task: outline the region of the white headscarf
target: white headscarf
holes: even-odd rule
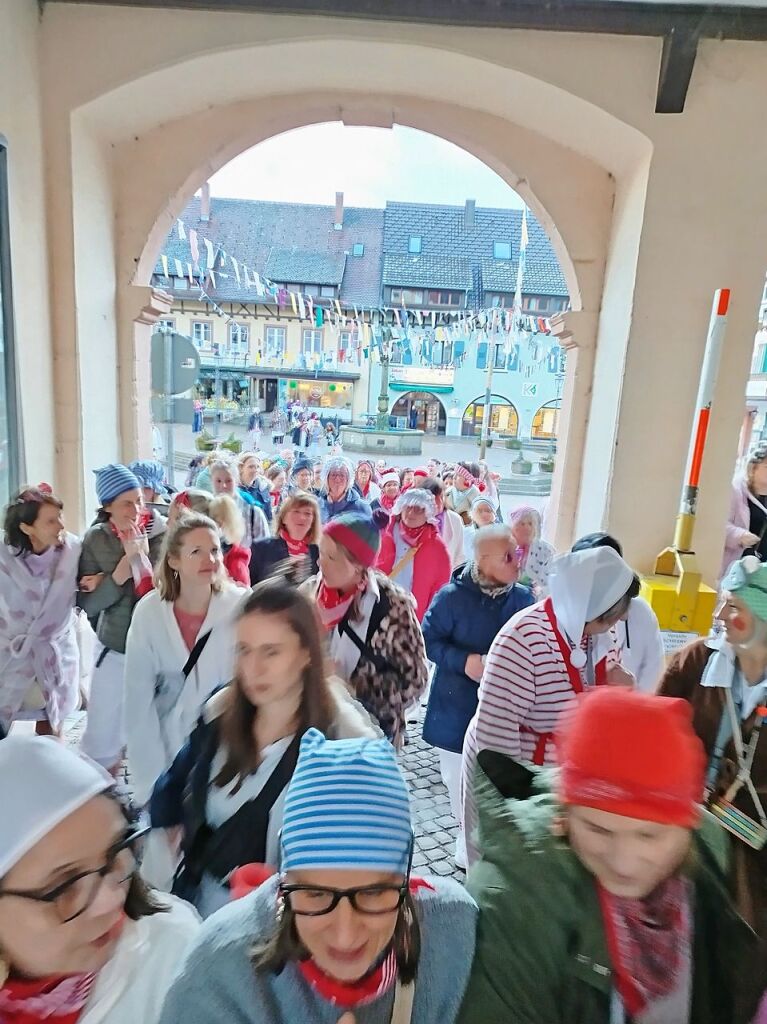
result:
[[[559,628],[572,645],[571,662],[577,669],[585,666],[585,657],[579,646],[586,624],[596,619],[615,605],[628,591],[634,576],[633,571],[615,550],[606,546],[563,554],[552,562],[548,583],[553,607]]]
[[[394,505],[393,515],[398,516],[405,507],[415,507],[423,509],[426,514],[428,523],[436,524],[437,511],[436,502],[433,494],[425,489],[411,487],[399,495]]]
[[[91,799],[113,787],[114,781],[110,775],[94,763],[80,756],[54,739],[32,736],[10,736],[0,743],[0,879],[33,847],[54,828]]]

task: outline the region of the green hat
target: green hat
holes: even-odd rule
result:
[[[763,564],[756,556],[748,556],[733,563],[721,581],[721,589],[737,596],[742,600],[756,617],[763,621],[767,622],[767,565]]]

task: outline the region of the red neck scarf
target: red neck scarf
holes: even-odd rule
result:
[[[691,923],[688,881],[676,875],[662,884],[647,899],[637,900],[614,897],[598,885],[598,891],[607,941],[618,992],[629,1015],[634,1019],[655,1001],[673,992],[677,985],[686,957],[690,955]]]
[[[282,493],[281,491],[275,491],[271,490],[270,495],[273,507],[276,509],[279,505]]]
[[[322,998],[334,1005],[346,1009],[362,1006],[372,1002],[390,990],[397,980],[397,965],[395,952],[391,948],[370,972],[358,981],[350,983],[339,981],[326,974],[311,958],[298,962],[299,971],[314,991]],[[411,878],[409,885],[411,894],[416,894],[420,888],[425,888],[434,891],[434,887],[421,878]]]
[[[366,499],[370,490],[370,486],[372,478],[372,476],[364,486],[357,482],[356,481],[356,485],[362,497]]]
[[[426,523],[419,527],[413,530],[407,528],[400,519],[399,526],[400,534],[404,542],[410,547],[416,547],[435,534],[435,528],[431,523]]]
[[[153,514],[151,510],[147,508],[143,508],[139,516],[137,527],[141,533],[147,533],[154,520]],[[121,535],[111,518],[109,522],[110,529],[115,536],[122,540]]]
[[[296,540],[292,538],[287,530],[283,527],[280,531],[280,537],[286,542],[288,549],[289,557],[300,557],[308,554],[309,546],[307,540]]]
[[[0,1020],[5,1024],[76,1024],[82,1014],[96,978],[94,974],[31,980],[9,979],[0,990]]]
[[[399,495],[395,495],[394,497],[390,497],[382,493],[380,499],[380,503],[382,508],[384,508],[387,512],[391,512],[396,501]]]
[[[328,632],[340,623],[351,606],[360,589],[356,588],[347,594],[326,585],[323,579],[321,579],[316,596],[318,612],[324,627]]]

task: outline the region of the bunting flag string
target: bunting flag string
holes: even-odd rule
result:
[[[177,218],[176,225],[178,240],[187,244],[190,258],[185,269],[180,259],[163,252],[160,257],[164,277],[170,280],[171,265],[176,278],[188,278],[193,287],[199,286],[207,301],[212,302],[202,283],[205,276],[209,277],[213,290],[217,289],[217,277],[227,279],[234,275],[238,287],[253,291],[262,300],[276,302],[279,307],[291,309],[295,317],[308,320],[321,328],[326,318],[334,327],[351,325],[360,340],[363,336],[362,325],[368,323],[373,328],[380,325],[407,332],[416,328],[435,331],[437,326],[457,330],[465,336],[484,329],[490,322],[496,331],[502,330],[506,335],[505,344],[510,349],[514,335],[551,334],[551,320],[524,311],[521,305],[521,287],[526,252],[527,232],[526,217],[523,215],[522,238],[517,283],[512,308],[494,307],[487,310],[436,311],[408,308],[403,300],[400,306],[377,306],[366,309],[354,306],[354,315],[344,313],[339,298],[326,299],[327,305],[319,298],[313,298],[279,285]],[[202,274],[200,242],[204,246],[206,258],[206,274]],[[357,348],[364,347],[359,340]]]

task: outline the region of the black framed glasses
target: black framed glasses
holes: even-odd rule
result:
[[[140,866],[143,841],[151,829],[147,827],[129,833],[111,848],[102,867],[75,875],[59,885],[45,892],[0,889],[0,898],[13,897],[53,905],[62,923],[68,923],[83,914],[93,903],[104,881],[108,879],[117,887],[130,882]]]
[[[295,915],[313,917],[325,915],[333,912],[343,899],[347,899],[356,912],[367,915],[381,915],[393,913],[401,907],[408,890],[408,882],[407,877],[403,885],[378,885],[344,889],[327,888],[305,885],[280,885],[280,893]]]

